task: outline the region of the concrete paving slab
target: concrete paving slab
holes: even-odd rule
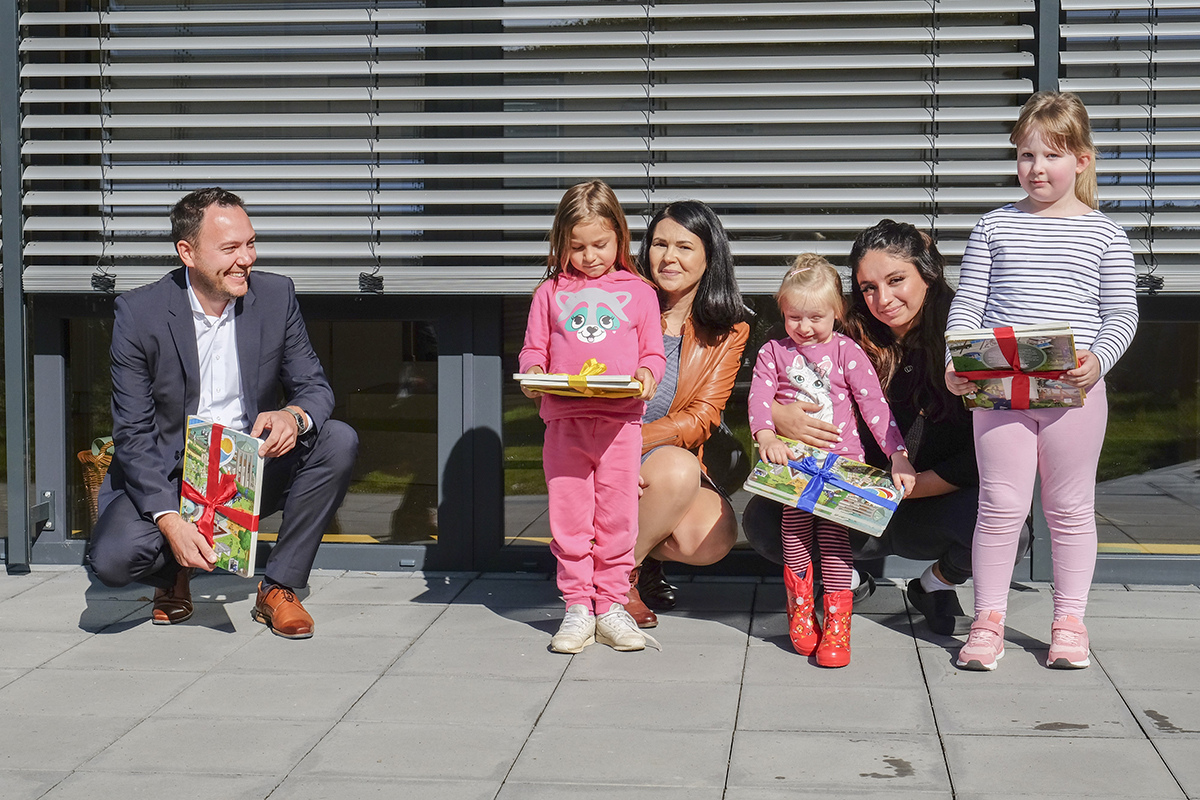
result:
[[[743,687],[737,719],[738,731],[787,731],[918,734],[936,734],[937,730],[927,694],[917,689],[868,686],[830,688],[811,686],[750,684]]]
[[[1087,625],[1097,618],[1168,619],[1200,620],[1200,592],[1149,592],[1131,593],[1107,592],[1091,593],[1087,607]]]
[[[578,728],[617,728],[631,724],[645,730],[732,730],[738,715],[740,687],[734,682],[705,684],[684,683],[591,680],[587,681],[564,681],[556,691],[538,722],[539,726]]]
[[[738,683],[742,674],[746,651],[721,644],[682,644],[673,642],[665,645],[661,652],[650,648],[635,652],[619,652],[601,644],[595,644],[572,658],[565,675],[566,680],[607,680],[692,683]]]
[[[51,771],[74,769],[113,743],[138,723],[140,716],[104,717],[52,716],[32,714],[12,713],[6,711],[0,730],[0,770],[31,768]]]
[[[1167,765],[1173,776],[1183,789],[1188,798],[1200,798],[1200,759],[1196,758],[1197,749],[1196,740],[1188,738],[1159,738],[1154,744],[1157,751]]]
[[[1193,688],[1186,690],[1139,690],[1126,688],[1120,693],[1132,709],[1149,737],[1156,742],[1161,739],[1191,738],[1196,746],[1196,753],[1200,754],[1200,726],[1200,689]]]
[[[1135,646],[1122,650],[1120,642],[1114,642],[1115,648],[1092,648],[1093,669],[1098,665],[1117,689],[1147,690],[1160,689],[1177,690],[1190,689],[1196,686],[1196,666],[1198,657],[1197,652],[1156,650],[1150,657]]]
[[[436,779],[502,781],[525,741],[529,731],[528,727],[471,726],[424,723],[412,724],[347,721],[335,727],[303,761],[291,776],[345,776],[356,780],[362,777],[390,777]]]
[[[802,800],[806,798],[819,798],[826,800],[832,796],[827,790],[812,791],[759,787],[729,787],[724,796],[725,800]],[[954,794],[948,789],[943,792],[926,790],[912,791],[890,791],[886,790],[872,791],[863,790],[854,792],[854,800],[954,800]]]
[[[538,720],[557,685],[557,680],[542,681],[438,675],[386,675],[381,677],[347,714],[346,720],[389,722],[419,724],[425,722],[437,724],[484,725],[532,728]]]
[[[751,626],[751,616],[749,612],[742,613],[705,611],[693,611],[677,612],[659,612],[659,625],[650,631],[665,647],[667,643],[724,644],[734,647],[746,646],[748,632]]]
[[[508,780],[495,800],[562,800],[566,798],[573,800],[613,800],[616,796],[623,800],[721,800],[724,791],[719,787],[697,787],[679,788],[656,785],[646,786],[624,785],[619,787],[609,784],[541,784],[523,783]]]
[[[83,596],[88,600],[140,600],[147,601],[152,600],[154,589],[146,585],[134,584],[118,588],[107,587],[87,570],[71,570],[54,575],[36,587],[29,596],[34,597],[44,597],[55,594]]]
[[[71,632],[80,630],[91,633],[97,632],[149,605],[134,601],[87,600],[82,593],[64,594],[56,593],[45,596],[31,596],[31,592],[25,592],[0,603],[0,631],[18,630],[52,632]]]
[[[264,632],[219,661],[213,668],[219,672],[253,672],[279,674],[282,667],[288,674],[313,673],[366,673],[378,675],[395,661],[412,643],[412,639],[393,637],[346,637],[328,636],[318,633],[312,638],[305,640],[289,640]]]
[[[867,616],[855,613],[851,620],[851,650],[873,647],[912,647],[912,627],[908,614],[902,611],[895,614]],[[783,641],[788,639],[787,617],[784,612],[775,613],[755,614],[751,629],[752,644]]]
[[[781,638],[768,644],[751,646],[747,650],[744,675],[742,681],[744,685],[786,685],[828,687],[869,687],[882,686],[919,688],[924,686],[924,680],[920,670],[916,647],[858,647],[853,642],[851,663],[846,667],[838,669],[826,669],[816,666],[815,658],[801,656],[792,649],[790,641]]]
[[[169,627],[174,631],[189,631],[197,628],[220,633],[234,633],[251,636],[264,632],[264,626],[252,619],[251,612],[254,606],[254,599],[224,599],[226,600],[194,602],[194,611],[192,617],[185,621]],[[152,606],[148,604],[134,614],[117,624],[122,628],[134,625],[147,625],[152,618]]]
[[[232,633],[184,624],[172,626],[155,626],[143,620],[136,628],[95,636],[46,663],[45,669],[107,669],[149,671],[174,671],[194,672],[209,670],[231,653],[254,639],[252,635]]]
[[[917,792],[946,792],[950,788],[938,736],[859,734],[849,737],[841,733],[739,731],[735,734],[728,781],[730,787],[767,787],[779,790],[793,788],[824,792],[825,796],[856,797],[860,791]]]
[[[27,668],[21,668],[19,669],[0,669],[0,688],[18,679],[29,671]]]
[[[476,579],[454,598],[455,604],[474,604],[497,609],[518,607],[522,608],[537,607],[555,608],[565,611],[565,607],[555,580],[530,581],[499,579]]]
[[[306,608],[314,618],[315,629],[314,636],[371,636],[413,638],[420,636],[438,617],[446,607],[439,605],[399,604],[393,605],[371,604],[324,604],[312,601]]]
[[[1088,628],[1090,646],[1098,648],[1136,647],[1142,650],[1162,650],[1175,651],[1184,650],[1200,654],[1200,620],[1112,618],[1089,618],[1085,621]]]
[[[677,599],[676,610],[680,612],[697,612],[708,611],[731,612],[749,612],[752,608],[758,582],[700,581],[694,581],[677,585]]]
[[[333,674],[287,674],[210,672],[194,682],[154,713],[155,718],[180,717],[229,717],[231,713],[253,719],[339,720],[375,681],[375,675],[359,673]]]
[[[44,800],[94,800],[98,798],[119,798],[123,800],[161,800],[168,797],[174,800],[260,800],[269,796],[280,780],[278,776],[190,774],[185,777],[167,772],[74,772],[44,796]]]
[[[960,669],[954,663],[958,650],[957,646],[946,650],[920,648],[922,666],[928,686],[1003,686],[1014,692],[1030,687],[1039,690],[1045,687],[1071,689],[1087,688],[1099,692],[1112,691],[1111,682],[1102,669],[1095,667],[1079,670],[1048,669],[1045,665],[1047,649],[1026,650],[1006,642],[1005,655],[994,672],[979,672]]]
[[[314,601],[322,605],[338,604],[371,605],[375,604],[392,605],[412,603],[443,605],[453,601],[470,582],[465,578],[431,577],[420,579],[409,577],[401,583],[394,578],[375,576],[363,576],[350,579],[338,580],[314,593]]]
[[[940,731],[945,735],[964,734],[1082,738],[1102,737],[1142,739],[1141,730],[1118,693],[1110,687],[1105,689],[1095,685],[1069,688],[1060,684],[1022,685],[1017,692],[1012,685],[988,685],[981,681],[961,681],[957,685],[933,684],[929,688]]]
[[[1030,797],[1137,798],[1180,798],[1184,795],[1150,742],[1145,740],[1060,738],[1052,737],[955,735],[942,737],[945,751],[957,797],[975,798]]]
[[[557,680],[563,673],[572,657],[567,655],[549,652],[548,648],[550,640],[549,635],[540,641],[521,641],[509,643],[493,640],[474,640],[462,637],[422,637],[388,670],[388,674],[424,675],[447,675],[526,679],[538,681]]]
[[[0,769],[0,796],[8,800],[36,800],[43,797],[45,793],[71,773],[64,771],[19,770]]]
[[[18,709],[21,713],[54,716],[90,716],[144,718],[202,676],[201,672],[130,672],[90,669],[37,669],[0,689],[0,707]]]
[[[270,796],[270,800],[394,800],[398,798],[415,798],[419,800],[493,800],[500,788],[500,781],[471,781],[444,779],[431,780],[375,779],[356,777],[349,781],[346,777],[319,778],[307,774],[288,777]]]
[[[1195,584],[1170,585],[1150,584],[1126,584],[1125,587],[1128,591],[1134,592],[1193,593],[1200,593],[1200,587]]]
[[[60,574],[59,572],[45,572],[35,571],[22,575],[10,575],[0,570],[0,602],[20,594]]]
[[[440,636],[447,635],[497,640],[520,641],[532,640],[547,643],[557,630],[563,618],[563,611],[558,608],[537,607],[527,608],[491,608],[480,605],[456,603],[445,608],[429,629],[426,635]]]
[[[510,772],[509,779],[517,783],[645,785],[658,784],[679,787],[722,787],[725,781],[732,731],[645,730],[625,724],[619,728],[594,726],[589,730],[539,725],[528,741]],[[587,759],[578,758],[582,747],[590,754]],[[613,795],[623,794],[623,790],[613,789]]]
[[[6,631],[2,634],[3,645],[0,649],[0,668],[30,668],[38,666],[90,638],[91,634],[81,631],[70,632]]]
[[[238,715],[219,719],[189,718],[149,718],[127,733],[81,768],[87,771],[126,772],[144,769],[148,763],[167,765],[171,772],[190,775],[211,773],[214,764],[220,764],[223,771],[234,774],[283,776],[304,757],[330,728],[331,723],[290,720],[247,719]]]

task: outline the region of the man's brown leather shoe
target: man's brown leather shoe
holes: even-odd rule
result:
[[[190,618],[194,612],[190,594],[190,568],[180,568],[178,572],[175,585],[170,589],[156,588],[153,602],[152,623],[156,625],[166,625],[180,623]]]
[[[625,605],[625,609],[632,617],[639,628],[652,628],[657,626],[658,619],[655,613],[645,605],[640,596],[638,588],[638,583],[640,567],[634,567],[630,574],[630,587],[628,595],[628,601]]]
[[[301,639],[312,637],[314,630],[314,622],[292,590],[278,585],[272,585],[264,591],[264,585],[260,582],[255,606],[252,612],[252,619],[268,626],[272,632],[284,638]]]

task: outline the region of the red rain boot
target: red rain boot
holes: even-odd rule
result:
[[[812,567],[811,562],[802,579],[791,569],[784,566],[784,580],[787,596],[787,607],[789,634],[793,646],[797,653],[808,656],[817,650],[820,638],[815,612],[813,592]]]
[[[823,629],[819,646],[816,652],[817,665],[824,667],[843,667],[849,664],[851,655],[850,646],[851,618],[853,595],[851,590],[827,592],[823,598],[825,612]]]

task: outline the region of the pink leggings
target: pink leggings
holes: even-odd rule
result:
[[[638,481],[642,440],[640,423],[584,418],[550,420],[546,425],[543,464],[549,492],[549,518],[552,536],[551,550],[558,562],[557,580],[567,607],[581,603],[589,610],[605,614],[613,603],[626,604],[638,529]]]
[[[1103,379],[1088,390],[1084,406],[1074,409],[1000,410],[974,410],[973,415],[976,450],[980,476],[979,513],[973,541],[972,558],[976,614],[997,610],[1005,612],[1021,527],[1031,507],[1035,475],[1040,475],[1042,506],[1051,534],[1054,586],[1054,615],[1083,618],[1096,561],[1097,539],[1094,510],[1096,472],[1107,421],[1107,402]]]

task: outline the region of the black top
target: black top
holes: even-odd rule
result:
[[[954,412],[949,420],[935,422],[925,419],[919,442],[911,441],[909,435],[921,411],[929,407],[934,392],[951,393],[943,386],[932,386],[917,377],[919,370],[912,365],[914,351],[908,351],[899,365],[886,395],[898,426],[905,435],[914,467],[918,472],[932,471],[948,483],[959,487],[979,485],[978,472],[975,455],[971,414],[962,404],[961,399],[955,398]],[[859,431],[867,462],[885,469],[890,463],[859,419]]]

